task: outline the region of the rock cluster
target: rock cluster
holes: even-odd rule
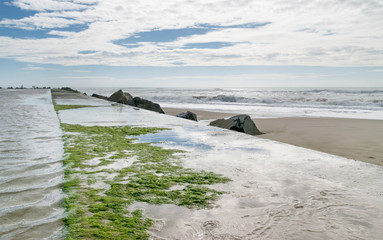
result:
[[[134,97],[130,94],[121,90],[118,90],[118,91],[114,93],[109,97],[104,96],[96,94],[94,94],[91,96],[98,98],[110,101],[119,103],[136,107],[141,108],[148,110],[153,111],[164,114],[165,113],[162,109],[159,104],[151,102],[151,101],[137,97]]]
[[[121,90],[119,90],[111,95],[107,100],[115,102],[132,106],[135,106],[133,98],[131,94],[127,93],[125,93]]]
[[[134,97],[130,94],[122,91],[123,90],[119,90],[108,97],[96,94],[93,94],[92,97],[94,97],[110,101],[132,106],[156,112],[164,114],[165,113],[159,104],[150,101],[139,97]],[[237,115],[227,119],[219,119],[212,121],[209,125],[236,131],[241,132],[252,135],[258,135],[262,134],[257,128],[250,116],[246,115]],[[177,117],[192,120],[197,122],[197,116],[195,113],[188,111],[176,115]]]
[[[165,113],[162,109],[159,104],[151,102],[151,101],[144,99],[143,99],[139,97],[135,97],[133,98],[134,104],[135,106],[141,108],[157,112],[164,114]]]
[[[93,93],[92,96],[93,97],[105,100],[108,100],[108,97],[96,94]]]
[[[246,115],[237,115],[227,119],[218,119],[210,123],[209,125],[236,131],[241,132],[252,135],[258,135],[262,134],[257,128],[253,121],[251,120],[250,116]]]

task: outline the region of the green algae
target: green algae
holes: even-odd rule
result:
[[[144,239],[148,239],[149,237],[147,230],[152,224],[152,220],[143,216],[142,211],[138,210],[130,213],[127,208],[131,201],[119,198],[100,195],[98,194],[105,190],[101,189],[92,189],[88,188],[79,190],[77,194],[73,194],[69,197],[66,198],[65,206],[69,212],[64,221],[67,227],[67,231],[66,239]]]
[[[64,163],[66,167],[63,190],[67,196],[64,201],[64,205],[67,210],[67,216],[64,221],[67,229],[66,239],[149,239],[148,229],[154,221],[144,216],[141,210],[129,211],[129,205],[136,201],[146,202],[150,204],[173,204],[197,209],[209,207],[222,193],[206,186],[229,181],[229,179],[215,173],[184,168],[175,153],[183,153],[178,150],[164,149],[158,146],[154,146],[149,143],[136,143],[134,136],[158,132],[165,129],[155,128],[135,128],[127,126],[116,127],[71,125],[67,124],[61,124],[63,132],[65,158]],[[109,167],[117,161],[122,166],[115,168]],[[109,187],[103,188],[98,186],[99,182]]]
[[[54,104],[54,108],[56,112],[61,111],[59,110],[64,110],[75,109],[82,108],[95,107],[99,107],[97,106],[81,105],[60,105]]]

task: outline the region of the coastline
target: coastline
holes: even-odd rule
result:
[[[322,117],[318,118],[308,117],[291,117],[287,118],[255,118],[253,120],[260,131],[265,134],[256,137],[273,140],[305,148],[340,156],[347,158],[377,165],[383,166],[383,141],[380,140],[383,135],[383,120],[354,119]],[[164,108],[166,114],[175,116],[177,114],[188,110],[197,114],[199,120],[206,121],[221,118],[226,118],[237,114],[230,113],[206,111],[189,109]]]
[[[58,90],[51,94],[47,91],[33,93],[32,104],[49,106],[48,112],[54,114],[55,124],[60,124],[59,137],[54,137],[59,143],[64,152],[58,150],[60,171],[64,176],[55,177],[60,183],[53,185],[62,189],[64,194],[55,194],[63,203],[61,213],[57,214],[60,224],[59,229],[55,228],[53,238],[62,237],[78,239],[103,238],[109,236],[128,238],[194,239],[200,236],[215,238],[223,237],[256,239],[265,234],[274,240],[286,235],[288,239],[327,238],[336,239],[340,236],[365,239],[378,239],[382,234],[382,218],[375,213],[382,212],[381,196],[383,168],[304,148],[225,130],[206,126],[210,120],[196,122],[113,103],[72,92]],[[50,201],[33,201],[30,208],[19,208],[18,202],[10,201],[10,206],[0,217],[19,216],[20,211],[28,211],[27,215],[21,214],[24,219],[28,216],[33,217],[33,221],[26,221],[26,226],[34,226],[30,231],[20,232],[19,220],[8,219],[16,227],[4,228],[0,232],[12,237],[35,236],[40,239],[43,233],[35,230],[36,224],[49,227],[51,222],[34,220],[45,216],[40,209],[50,206]],[[2,174],[5,178],[3,192],[7,193],[12,185],[19,197],[21,187],[20,176],[28,186],[35,175],[40,176],[41,167],[31,169],[27,166],[21,170],[29,174],[10,176]],[[29,124],[36,125],[33,121],[42,123],[45,116],[33,111],[20,116]],[[205,117],[218,117],[216,112],[198,112]],[[50,141],[41,137],[40,126],[35,134],[39,142]],[[358,216],[358,221],[350,221],[350,216]],[[4,160],[13,159],[12,151]],[[22,102],[21,106],[30,107],[30,103]],[[220,113],[220,116],[229,116],[233,113]],[[30,157],[34,150],[27,148],[30,153],[25,155]],[[45,185],[40,195],[46,196]],[[291,218],[297,223],[291,226]],[[10,99],[3,96],[4,102]],[[52,181],[48,179],[48,187]]]

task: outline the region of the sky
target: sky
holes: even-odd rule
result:
[[[18,86],[85,87],[288,87],[383,87],[383,0],[171,0],[0,0],[0,87]]]

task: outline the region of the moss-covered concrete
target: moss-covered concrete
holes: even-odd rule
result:
[[[66,195],[64,202],[67,213],[64,221],[66,226],[66,239],[149,239],[148,229],[154,221],[144,216],[140,210],[129,212],[129,205],[135,201],[140,201],[152,204],[173,204],[190,208],[208,208],[222,193],[208,187],[208,185],[227,182],[229,179],[211,172],[193,170],[183,167],[180,156],[181,151],[165,149],[146,143],[136,143],[134,136],[151,133],[156,133],[164,129],[154,128],[135,128],[127,126],[112,127],[71,125],[62,123],[65,156],[64,160],[65,170],[65,182],[62,187]],[[57,111],[76,108],[85,106],[67,106],[54,105]]]
[[[54,104],[54,107],[56,112],[61,110],[76,109],[80,108],[93,107],[98,107],[96,106],[80,105],[60,105]]]

